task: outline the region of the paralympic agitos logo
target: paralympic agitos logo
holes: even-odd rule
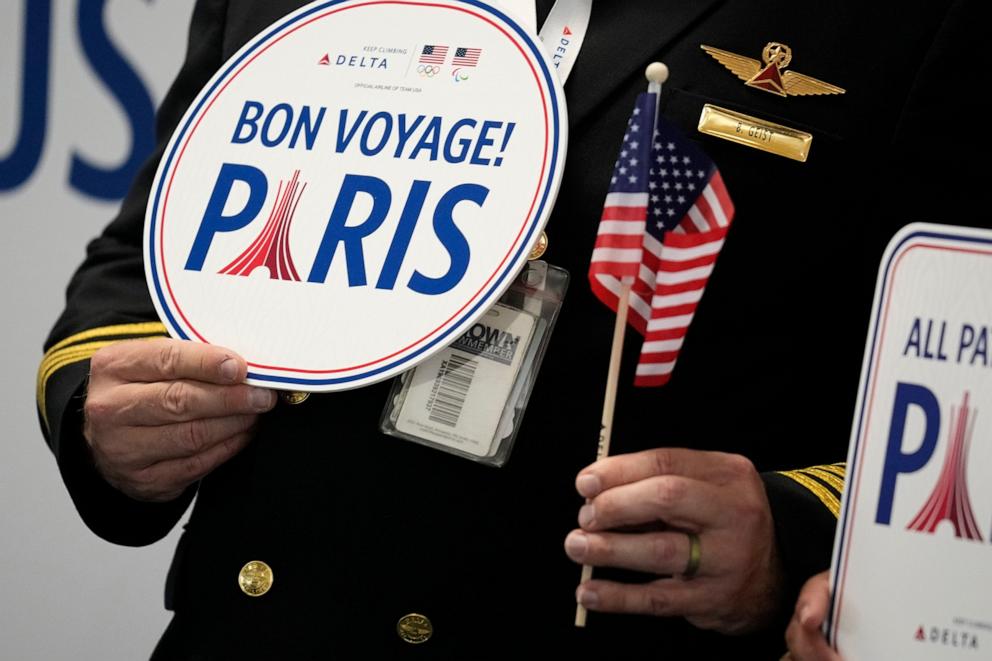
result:
[[[271,186],[266,172],[248,163],[222,163],[185,262],[186,271],[202,271],[217,235],[245,232],[245,249],[216,272],[225,275],[247,276],[264,266],[272,280],[303,281],[289,244],[299,205],[308,191],[299,169],[280,182],[264,224],[253,235],[248,228],[263,214]],[[440,117],[380,111],[340,109],[334,143],[334,152],[357,151],[368,158],[383,154],[396,159],[436,161],[482,167],[501,167],[516,124],[508,122],[467,118],[451,120]],[[456,286],[464,276],[471,260],[471,246],[455,221],[455,208],[464,204],[483,207],[491,190],[487,186],[469,182],[457,184],[442,193],[432,211],[426,208],[432,181],[413,179],[375,282],[376,289],[394,290],[412,238],[424,214],[431,216],[431,230],[450,260],[446,273],[431,277],[415,269],[404,286],[423,295],[441,295]],[[363,242],[381,228],[393,204],[394,191],[385,179],[368,174],[346,173],[330,208],[323,232],[306,277],[308,283],[325,283],[332,261],[343,252],[349,287],[366,286],[369,279]],[[326,108],[295,107],[283,102],[267,110],[261,102],[246,100],[231,139],[232,144],[258,143],[264,148],[312,149],[328,114]],[[240,195],[234,190],[247,191],[247,198],[236,213],[224,213]],[[372,206],[357,224],[353,216],[360,215],[370,197]]]

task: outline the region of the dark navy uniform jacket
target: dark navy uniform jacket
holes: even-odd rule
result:
[[[974,224],[978,173],[961,160],[970,152],[985,155],[967,129],[968,97],[984,78],[973,52],[978,39],[973,3],[942,0],[914,3],[638,0],[596,2],[586,43],[567,85],[571,143],[561,192],[550,224],[548,260],[570,270],[574,278],[509,464],[497,470],[380,434],[378,424],[389,383],[282,405],[264,417],[250,447],[171,504],[133,502],[103,482],[87,458],[80,420],[89,356],[107,341],[163,334],[146,288],[141,243],[145,204],[159,155],[188,104],[218,67],[248,39],[302,2],[291,0],[201,0],[194,11],[186,60],[158,115],[159,148],[137,178],[117,217],[93,243],[69,286],[66,307],[47,342],[39,379],[39,413],[69,492],[88,527],[108,541],[145,545],[164,537],[199,493],[167,579],[166,604],[176,615],[158,650],[158,658],[511,658],[528,652],[576,658],[779,658],[787,613],[767,631],[735,639],[696,630],[679,619],[591,614],[586,630],[572,627],[578,571],[561,547],[582,502],[573,488],[575,474],[594,459],[614,315],[591,295],[585,277],[614,160],[647,63],[662,59],[671,69],[660,110],[715,159],[738,212],[688,336],[672,381],[660,390],[632,387],[639,338],[629,331],[613,434],[614,454],[666,445],[743,453],[762,470],[776,522],[779,550],[789,577],[789,609],[804,578],[828,567],[843,470],[778,472],[845,459],[877,264],[894,229],[913,220]],[[846,88],[843,96],[779,97],[748,87],[699,49],[702,43],[757,58],[768,41],[784,42],[793,50],[791,69]],[[694,130],[705,102],[810,132],[815,138],[806,164],[703,135]],[[262,597],[249,598],[238,589],[238,572],[248,560],[264,560],[274,570],[274,587]],[[397,637],[396,620],[411,611],[430,617],[435,632],[428,642],[414,647]]]

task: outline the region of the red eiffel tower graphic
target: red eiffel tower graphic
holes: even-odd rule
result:
[[[274,206],[267,221],[260,234],[245,251],[218,273],[225,274],[248,276],[257,268],[261,266],[267,267],[271,279],[300,280],[293,261],[288,240],[291,223],[300,199],[306,187],[306,182],[301,187],[298,181],[300,170],[295,170],[288,184],[284,181],[280,181]]]
[[[939,523],[948,519],[954,527],[956,537],[982,541],[982,536],[976,523],[968,492],[967,481],[967,455],[974,425],[974,414],[969,415],[969,393],[965,392],[962,405],[958,411],[952,405],[950,417],[952,421],[949,432],[949,442],[939,480],[925,505],[907,527],[911,530],[933,533]]]

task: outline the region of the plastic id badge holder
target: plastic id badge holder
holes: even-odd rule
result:
[[[519,428],[568,284],[569,272],[542,261],[529,261],[499,301],[455,342],[428,360],[396,378],[381,419],[381,430],[387,434],[425,445],[491,466],[502,466],[508,459]]]

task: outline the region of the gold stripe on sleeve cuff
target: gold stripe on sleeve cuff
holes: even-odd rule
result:
[[[161,322],[138,322],[134,323],[112,325],[94,328],[74,334],[60,341],[51,347],[46,353],[46,357],[64,347],[90,339],[116,336],[133,335],[137,336],[146,335],[167,335],[166,327]]]
[[[159,322],[148,322],[100,327],[81,332],[67,338],[52,346],[44,356],[39,367],[36,386],[37,405],[46,428],[50,428],[47,416],[46,395],[48,381],[58,370],[69,365],[86,360],[103,347],[125,339],[149,339],[166,334],[165,327]],[[96,341],[84,341],[93,338],[102,338]]]
[[[781,474],[793,480],[814,494],[835,517],[839,516],[840,505],[839,498],[824,485],[812,478],[799,471],[782,471]]]
[[[833,489],[839,494],[843,494],[844,484],[844,480],[832,472],[825,470],[820,466],[803,469],[801,472],[818,479]]]
[[[846,479],[846,463],[842,463],[838,464],[833,464],[817,466],[815,468],[830,472],[842,479]]]

